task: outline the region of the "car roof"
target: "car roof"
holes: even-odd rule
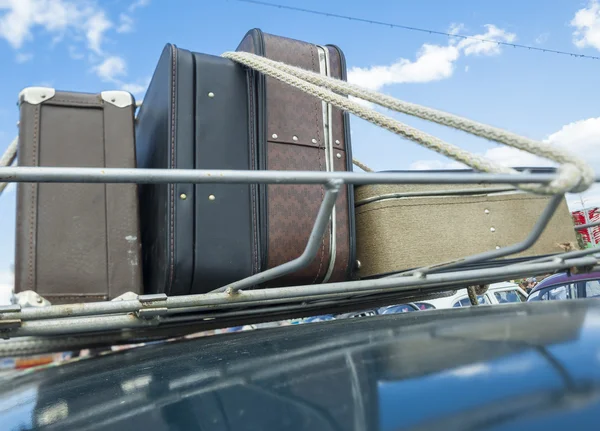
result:
[[[552,275],[546,278],[537,284],[532,290],[530,294],[535,292],[539,290],[554,284],[574,282],[578,281],[600,279],[600,271],[596,271],[594,272],[590,272],[577,274],[567,273],[560,273]]]

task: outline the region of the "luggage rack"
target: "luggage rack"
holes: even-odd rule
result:
[[[22,307],[18,305],[0,307],[0,333],[3,338],[12,340],[0,342],[0,354],[21,349],[48,349],[97,343],[112,344],[170,338],[204,330],[265,321],[356,310],[367,307],[411,300],[473,285],[488,284],[518,277],[531,276],[563,271],[587,272],[599,269],[598,248],[573,251],[485,268],[465,267],[523,251],[534,244],[551,218],[563,195],[553,195],[528,237],[520,243],[434,266],[424,267],[382,278],[312,285],[245,290],[250,287],[295,271],[311,262],[315,255],[335,204],[338,191],[343,184],[363,185],[368,184],[547,184],[555,178],[555,174],[545,173],[496,174],[476,173],[392,173],[210,170],[22,167],[0,167],[0,182],[97,183],[217,183],[322,184],[327,188],[304,253],[294,260],[205,294],[179,296],[126,294],[111,301],[58,305]],[[576,226],[575,230],[600,225],[600,221]],[[600,183],[600,175],[594,180]]]

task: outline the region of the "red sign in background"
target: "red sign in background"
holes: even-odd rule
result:
[[[579,225],[594,222],[600,220],[600,208],[596,207],[595,208],[587,209],[588,221],[586,221],[584,210],[572,212],[574,221],[576,225]],[[585,242],[593,244],[600,244],[600,226],[596,226],[594,227],[585,229],[577,230],[583,237]],[[590,238],[590,230],[592,236]]]

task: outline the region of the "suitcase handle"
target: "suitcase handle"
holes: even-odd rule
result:
[[[482,172],[519,174],[514,169],[502,166],[493,162],[398,121],[350,99],[341,96],[337,93],[355,97],[374,103],[395,111],[411,115],[441,124],[549,159],[560,164],[557,178],[547,185],[518,184],[518,189],[545,195],[562,194],[567,192],[580,193],[590,188],[595,179],[594,171],[588,163],[566,150],[546,144],[494,127],[441,111],[415,104],[405,102],[387,95],[351,84],[345,81],[325,76],[246,52],[225,52],[222,56],[230,59],[299,89],[339,108],[435,151]]]

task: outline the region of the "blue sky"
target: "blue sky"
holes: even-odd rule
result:
[[[582,59],[475,42],[462,42],[445,37],[232,1],[154,0],[0,0],[0,62],[3,74],[0,83],[0,153],[17,133],[18,110],[15,105],[19,91],[26,86],[43,85],[63,90],[97,92],[110,89],[127,89],[141,100],[162,49],[168,41],[186,49],[217,55],[235,48],[248,29],[256,27],[270,33],[317,43],[335,43],[345,51],[351,81],[409,101],[441,109],[566,147],[582,155],[600,172],[599,60]],[[495,2],[430,0],[411,2],[392,0],[352,1],[279,0],[280,4],[503,41],[600,56],[600,3],[596,0],[540,0]],[[352,119],[353,155],[376,170],[457,167],[453,162],[354,117]],[[462,147],[509,165],[540,165],[546,162],[471,136],[398,114],[393,116]],[[15,209],[14,185],[0,197],[0,285],[12,283],[9,268],[13,261]],[[597,188],[584,195],[587,205],[600,205],[600,192]],[[579,195],[568,197],[571,208],[580,208]]]

